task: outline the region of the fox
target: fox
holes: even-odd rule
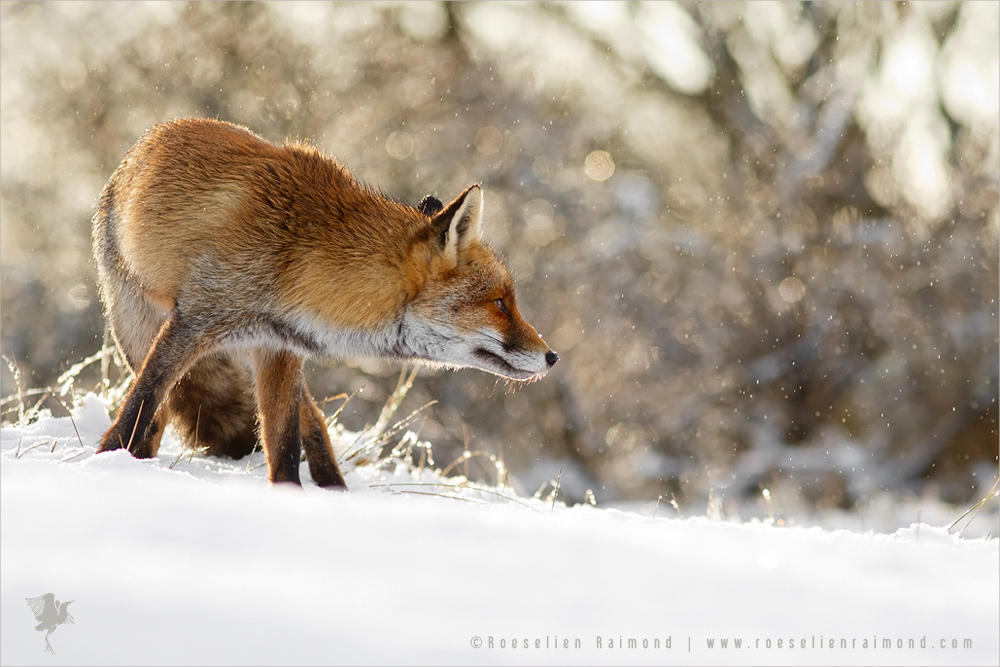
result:
[[[101,191],[92,221],[92,245],[106,322],[134,381],[97,452],[125,449],[136,458],[155,458],[165,429],[171,423],[187,446],[204,447],[209,454],[242,459],[262,443],[270,482],[302,486],[299,471],[303,450],[313,482],[322,487],[346,488],[320,409],[306,385],[302,370],[307,359],[377,358],[450,368],[473,368],[516,381],[539,379],[560,359],[519,312],[511,274],[496,252],[482,240],[483,192],[480,183],[468,186],[446,205],[430,194],[414,206],[400,202],[355,179],[348,168],[307,143],[271,143],[243,126],[220,120],[192,118],[164,122],[147,131],[128,151]]]

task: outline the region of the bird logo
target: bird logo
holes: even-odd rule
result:
[[[47,593],[41,596],[25,598],[38,623],[34,629],[38,631],[44,631],[45,652],[55,653],[48,639],[49,635],[61,624],[74,622],[73,616],[68,613],[67,607],[73,600],[62,602],[56,600],[53,593]]]

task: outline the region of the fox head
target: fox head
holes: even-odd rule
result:
[[[417,208],[430,220],[420,256],[426,278],[407,308],[407,326],[418,357],[430,362],[455,367],[474,367],[509,379],[526,380],[541,376],[558,361],[558,356],[518,311],[512,279],[507,268],[481,240],[483,197],[481,187],[472,184],[445,207],[433,197],[425,197]]]

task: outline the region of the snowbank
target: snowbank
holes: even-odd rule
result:
[[[109,421],[103,401],[90,395],[74,412],[82,446],[69,419],[45,416],[34,424],[0,430],[2,473],[2,663],[12,664],[998,664],[998,539],[958,539],[942,528],[920,524],[886,535],[692,519],[650,518],[627,512],[517,498],[502,489],[455,488],[430,470],[358,468],[345,472],[351,493],[269,487],[257,462],[178,458],[178,443],[168,435],[158,459],[138,462],[124,453],[90,454]],[[68,601],[76,623],[59,625],[49,638],[56,654],[47,654],[25,598],[49,593]]]

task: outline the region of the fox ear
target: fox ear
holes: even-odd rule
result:
[[[417,205],[417,210],[426,215],[432,217],[438,213],[443,209],[443,204],[436,198],[428,193]]]
[[[434,216],[432,221],[441,250],[449,261],[456,262],[460,252],[470,244],[480,239],[483,202],[482,191],[479,185],[472,185],[467,188],[455,199]]]

